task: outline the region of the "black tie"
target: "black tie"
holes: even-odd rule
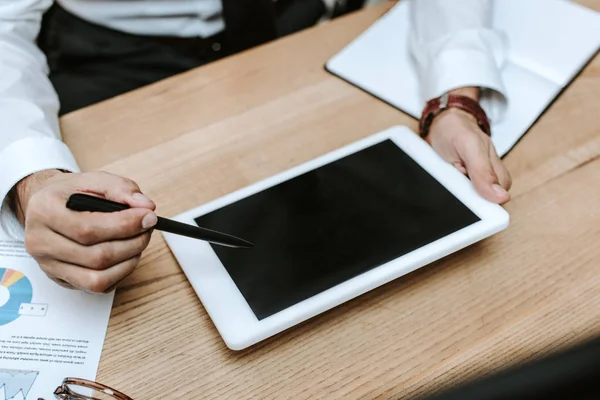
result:
[[[276,38],[275,19],[273,0],[222,0],[223,10],[223,17],[226,25],[225,30],[231,52],[242,51],[261,44]]]

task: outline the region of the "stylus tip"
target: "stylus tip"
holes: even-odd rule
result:
[[[254,244],[250,242],[246,241],[244,241],[244,243],[239,247],[244,248],[253,248],[254,246]]]
[[[239,248],[253,248],[254,244],[246,240],[236,237],[231,237],[229,241],[229,243],[225,244],[226,243],[221,243],[221,244],[232,247]]]

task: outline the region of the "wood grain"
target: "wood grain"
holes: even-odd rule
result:
[[[600,88],[600,57],[595,58],[505,159],[514,179],[513,201],[506,206],[512,217],[510,229],[354,300],[242,352],[232,352],[226,348],[161,236],[156,233],[137,271],[118,290],[104,348],[98,379],[139,399],[230,399],[412,398],[529,359],[600,334],[600,130],[596,118]],[[391,5],[387,3],[172,78],[69,115],[62,119],[64,136],[84,170],[101,169],[134,178],[156,202],[162,215],[172,216],[395,124],[405,124],[416,130],[415,120],[323,71],[323,63],[361,32]],[[600,0],[586,0],[579,3],[600,11]]]

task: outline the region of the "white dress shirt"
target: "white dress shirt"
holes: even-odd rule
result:
[[[35,172],[47,169],[62,169],[76,172],[79,168],[69,149],[61,140],[58,118],[59,100],[47,76],[48,68],[44,55],[35,43],[43,13],[51,6],[53,0],[0,0],[0,199],[4,199],[0,212],[0,223],[11,233],[22,234],[22,230],[7,206],[5,199],[8,192],[21,179]],[[505,56],[505,45],[501,34],[489,28],[491,17],[491,4],[489,0],[411,0],[411,28],[410,48],[419,68],[422,93],[425,99],[436,97],[451,89],[467,86],[478,86],[488,90],[483,91],[482,104],[492,119],[500,115],[504,106],[503,87],[499,72]],[[65,9],[86,20],[115,29],[135,34],[190,37],[195,36],[208,37],[224,29],[220,0],[57,0]]]

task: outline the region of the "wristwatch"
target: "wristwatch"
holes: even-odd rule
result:
[[[424,138],[428,135],[430,127],[435,117],[444,111],[450,108],[458,108],[474,116],[478,125],[485,134],[491,137],[490,123],[485,112],[477,101],[465,96],[446,93],[441,96],[428,101],[424,109],[420,120],[419,129],[420,136]]]

